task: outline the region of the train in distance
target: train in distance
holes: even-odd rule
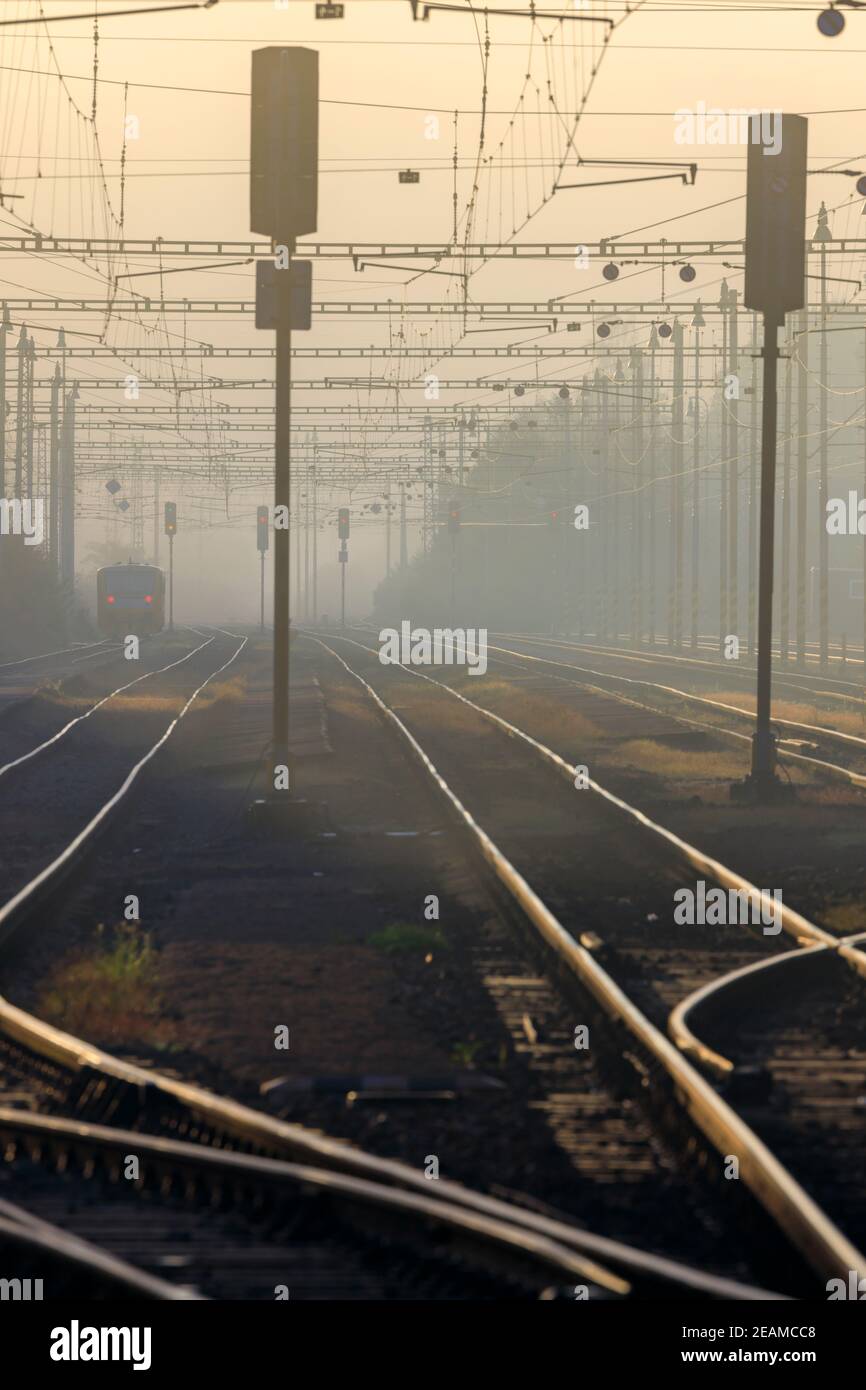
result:
[[[102,567],[97,573],[97,612],[99,629],[105,636],[146,635],[161,632],[165,621],[165,576],[163,571],[155,566],[130,562]]]

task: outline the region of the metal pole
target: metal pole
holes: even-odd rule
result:
[[[752,777],[756,790],[762,790],[775,780],[775,745],[770,726],[771,702],[772,608],[774,561],[775,490],[777,410],[777,373],[779,320],[765,313],[764,318],[761,482],[757,678],[757,718],[752,750]]]
[[[260,629],[264,631],[264,611],[265,589],[265,553],[263,550],[260,554]]]
[[[595,386],[600,395],[598,409],[601,429],[596,434],[600,443],[599,465],[600,481],[606,493],[605,508],[605,540],[602,557],[603,580],[600,623],[603,640],[608,641],[610,633],[611,595],[610,559],[613,542],[613,499],[611,495],[609,460],[609,416],[608,377],[597,368],[594,377]]]
[[[728,582],[728,629],[733,634],[739,633],[738,550],[739,482],[739,427],[738,410],[739,386],[737,381],[730,401],[729,422],[729,482],[727,515],[729,536]],[[728,338],[729,350],[729,374],[738,377],[738,292],[731,288],[728,300],[730,321]]]
[[[818,514],[819,546],[819,647],[821,668],[825,667],[828,659],[829,597],[827,512],[828,488],[828,393],[827,290],[826,261],[826,245],[821,242],[821,326],[819,382],[819,430],[820,452]]]
[[[639,645],[642,638],[642,589],[644,581],[643,564],[643,524],[642,520],[644,501],[641,485],[643,478],[643,402],[643,358],[639,348],[635,348],[632,355],[632,378],[634,393],[637,398],[634,407],[634,472],[632,478],[632,610],[631,614],[632,644]]]
[[[174,535],[170,533],[169,538],[170,559],[169,572],[169,627],[172,632],[174,630],[173,611],[173,553]]]
[[[787,662],[789,658],[790,626],[791,548],[791,444],[792,406],[792,357],[789,338],[785,375],[785,402],[783,432],[783,455],[781,508],[782,538],[780,613],[780,654],[782,662]]]
[[[288,767],[290,789],[293,781],[289,750],[290,728],[289,686],[290,674],[290,529],[273,526],[274,558],[273,721],[272,737],[274,765]],[[278,314],[276,334],[274,514],[290,516],[291,492],[291,305],[291,254],[288,267],[276,273]],[[278,513],[276,508],[285,508],[284,512]]]
[[[10,324],[8,306],[4,303],[2,307],[2,319],[0,319],[0,496],[6,497],[6,479],[5,475],[6,453],[6,367],[7,337]]]
[[[59,364],[55,364],[54,374],[51,385],[50,408],[49,481],[49,554],[52,566],[57,569],[58,559],[59,483],[60,439],[60,407],[62,384]]]
[[[722,385],[720,406],[719,535],[719,646],[721,656],[724,651],[724,638],[728,629],[728,498],[730,458],[728,403],[725,398],[725,380],[728,359],[729,293],[727,282],[723,280],[720,294],[719,307],[722,311],[722,348],[721,367]]]
[[[78,396],[77,384],[73,383],[73,390],[66,396],[63,426],[61,509],[61,544],[60,548],[61,568],[61,578],[64,584],[70,587],[74,586],[75,562],[75,402]]]
[[[295,560],[295,582],[296,602],[300,611],[300,605],[302,590],[301,559],[302,552],[301,539],[301,504],[300,479],[296,477],[294,487],[294,538]]]
[[[22,326],[17,347],[16,418],[15,467],[15,496],[21,498],[23,483],[23,440],[24,418],[24,397],[27,343],[26,328]]]
[[[31,336],[27,341],[25,356],[25,399],[24,403],[25,421],[26,496],[33,497],[34,427],[34,383],[35,361],[35,341]]]
[[[796,638],[798,663],[804,666],[806,657],[807,565],[808,456],[807,443],[809,404],[809,354],[808,311],[805,307],[799,317],[799,330],[797,338],[798,421],[797,490],[797,530],[796,553],[797,586],[796,593]]]
[[[613,550],[614,572],[612,586],[613,610],[613,643],[618,644],[620,636],[620,607],[623,561],[621,534],[621,506],[620,489],[621,475],[619,467],[616,466],[611,484],[613,495]],[[615,378],[611,378],[605,373],[606,381],[605,385],[606,403],[609,399],[607,394],[612,386],[612,411],[608,408],[612,418],[612,423],[609,427],[608,438],[614,437],[618,446],[619,442],[620,408],[621,399]],[[607,474],[610,480],[610,450],[608,445],[605,458]],[[618,450],[614,457],[618,457]]]
[[[673,452],[672,504],[673,538],[672,552],[673,562],[669,634],[670,644],[678,648],[681,644],[682,630],[683,549],[683,374],[683,328],[677,321],[673,327],[673,390],[672,413]]]
[[[153,534],[153,546],[154,564],[158,566],[160,558],[160,528],[159,505],[160,489],[159,470],[155,468],[153,474],[153,499],[154,511]]]
[[[341,577],[341,629],[345,631],[345,601],[347,558],[341,559],[340,565]],[[343,543],[342,552],[347,557],[347,545]]]
[[[653,327],[650,342],[649,417],[649,439],[647,461],[647,477],[649,497],[649,608],[648,621],[650,646],[655,647],[656,593],[658,571],[656,551],[656,526],[657,498],[655,482],[655,416],[657,335]]]
[[[696,650],[698,646],[700,611],[700,411],[701,404],[700,389],[700,328],[695,326],[695,346],[693,412],[694,416],[691,537],[691,647]]]
[[[309,620],[311,605],[311,555],[310,532],[311,488],[312,479],[309,464],[307,462],[304,516],[304,591],[303,614],[305,620]]]
[[[318,620],[317,575],[317,457],[316,434],[314,429],[313,434],[313,463],[311,467],[312,481],[312,532],[311,536],[312,550],[311,556],[312,568],[312,619],[315,624]]]
[[[757,314],[753,312],[751,341],[752,355],[751,378],[749,488],[748,543],[748,646],[750,655],[754,654],[756,647],[757,548],[758,473],[757,392]]]

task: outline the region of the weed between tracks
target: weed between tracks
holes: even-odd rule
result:
[[[126,714],[177,713],[189,696],[183,691],[173,695],[159,695],[148,693],[143,687],[140,692],[125,693],[114,707],[114,712]],[[207,686],[196,701],[194,708],[199,711],[210,707],[219,700],[239,701],[243,698],[245,682],[243,677],[238,676]],[[55,688],[52,692],[52,703],[73,714],[83,713],[93,706],[94,694],[78,695],[68,694]],[[109,704],[108,711],[113,709]]]
[[[135,923],[121,923],[109,934],[100,923],[93,944],[62,960],[51,971],[40,998],[37,1013],[47,1021],[102,1045],[141,1043],[163,1048],[176,1040],[176,1029],[171,1021],[163,1016],[163,1005],[158,992],[157,954],[148,935]]]
[[[629,741],[607,755],[608,762],[656,774],[666,782],[684,782],[711,783],[717,779],[732,780],[742,775],[742,757],[722,751],[693,751],[680,749],[648,739]]]
[[[387,955],[408,954],[418,954],[432,957],[433,952],[449,949],[448,944],[440,930],[433,928],[425,928],[413,923],[397,922],[388,925],[369,936],[369,943]]]
[[[859,708],[851,710],[837,709],[828,710],[812,703],[780,700],[774,698],[772,704],[772,717],[810,724],[835,728],[843,732],[862,736],[866,723],[866,712]],[[711,698],[753,713],[756,707],[756,700],[753,694],[740,691],[712,692]]]
[[[575,747],[580,747],[580,741],[599,737],[602,731],[586,716],[566,706],[557,698],[540,694],[522,692],[513,682],[493,677],[464,679],[460,684],[460,692],[520,727],[526,728],[525,720],[531,720],[531,733],[540,740],[549,740],[554,747],[553,740],[565,738],[572,740]]]

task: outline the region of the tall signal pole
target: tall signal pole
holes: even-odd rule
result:
[[[776,492],[778,334],[787,313],[804,306],[807,119],[787,114],[782,117],[781,145],[776,155],[769,155],[758,138],[748,146],[745,304],[763,313],[763,375],[757,677],[757,714],[750,776],[731,790],[735,796],[757,800],[776,799],[788,790],[777,780],[775,738],[770,727],[775,508]]]
[[[275,771],[274,786],[293,791],[293,769],[290,759],[290,538],[291,496],[291,365],[293,313],[292,254],[298,237],[316,231],[318,174],[318,52],[304,48],[274,46],[253,51],[250,181],[250,230],[269,237],[276,243],[273,278],[257,281],[257,322],[276,326],[275,368],[274,587],[273,705],[272,751]],[[284,782],[278,774],[284,767],[289,774]],[[258,314],[260,285],[263,316]]]

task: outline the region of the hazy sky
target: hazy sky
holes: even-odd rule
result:
[[[490,17],[484,161],[478,165],[485,29],[479,15],[438,13],[414,24],[408,0],[347,0],[344,21],[316,22],[314,0],[222,0],[213,10],[102,19],[98,44],[97,128],[113,207],[118,208],[124,108],[140,122],[140,138],[128,141],[124,218],[127,237],[249,238],[247,173],[250,52],[266,44],[305,44],[321,51],[320,241],[448,241],[451,235],[455,109],[460,227],[475,179],[474,240],[505,238],[536,207],[519,240],[586,243],[647,228],[645,237],[739,237],[744,227],[745,148],[677,145],[673,112],[686,106],[757,107],[810,115],[810,167],[866,167],[866,142],[861,97],[866,15],[849,11],[844,36],[828,41],[815,28],[819,6],[782,0],[758,5],[650,0],[623,22],[624,6],[593,1],[575,11],[581,18],[608,15],[619,22],[602,53],[603,25]],[[104,233],[89,123],[74,115],[54,72],[44,30],[0,28],[0,188],[23,196],[0,211],[5,233],[21,218],[55,234]],[[671,181],[561,192],[544,204],[571,114],[585,101],[574,147],[584,159],[691,160],[700,164],[695,187]],[[596,264],[581,271],[570,262],[498,262],[477,270],[470,284],[473,299],[534,300],[569,294],[577,302],[615,298]],[[406,270],[373,268],[356,275],[346,260],[316,263],[316,299],[440,300],[455,295],[455,281],[429,274],[404,289]],[[106,281],[93,266],[8,254],[3,263],[4,294],[105,295]],[[56,60],[85,118],[92,109],[93,22],[58,23],[57,16],[82,9],[81,0],[42,0]],[[130,322],[111,325],[108,341],[126,345],[168,341],[166,331],[229,346],[272,341],[239,316],[190,316],[147,332]],[[849,179],[825,174],[809,179],[809,212],[828,202],[834,235],[863,236],[862,207]],[[167,297],[252,297],[252,266],[167,276]],[[396,314],[391,323],[319,319],[302,344],[394,343],[401,324]],[[688,308],[699,293],[712,303],[723,273],[739,287],[739,274],[705,262],[688,288],[667,272],[667,293]],[[624,266],[616,297],[657,300],[661,290],[660,270]],[[297,377],[386,375],[387,362],[298,363]],[[122,378],[122,367],[99,360],[80,363],[83,400],[116,405],[121,393],[86,389],[86,378]],[[453,323],[414,319],[403,341],[442,349],[455,338]],[[358,534],[352,557],[366,580],[382,567],[373,530]],[[297,402],[383,404],[383,393],[298,391]],[[214,376],[268,376],[270,363],[215,362],[205,368]],[[463,362],[441,370],[459,379],[502,374],[501,364]],[[54,342],[57,314],[30,316],[38,344]],[[206,559],[220,556],[236,542],[226,526],[203,544]],[[406,380],[421,362],[401,370],[403,404],[423,404],[423,388]],[[38,0],[5,0],[2,19],[38,14]],[[216,394],[227,404],[269,404],[267,392]],[[567,181],[611,180],[622,170],[577,168]],[[120,281],[119,289],[158,294],[159,278]],[[484,387],[443,398],[489,404],[496,398]],[[537,371],[551,377],[575,375],[570,364],[547,361]],[[98,334],[102,321],[74,316],[66,327]],[[232,497],[229,507],[251,510],[260,499],[254,491]],[[398,185],[397,169],[421,169],[419,186]],[[338,579],[329,535],[325,591]],[[535,377],[536,366],[528,360],[503,375]],[[267,460],[267,436],[249,436],[259,460]],[[171,395],[143,390],[140,403],[168,403]],[[833,273],[860,278],[859,256]],[[440,117],[439,140],[425,139],[431,113]],[[560,117],[538,119],[552,93]],[[154,269],[153,262],[131,258],[127,273]],[[99,11],[122,9],[127,0],[100,0]],[[833,296],[850,299],[855,287],[837,283]],[[506,332],[462,342],[508,342]],[[581,357],[577,371],[606,363]],[[590,324],[574,341],[593,343]]]

